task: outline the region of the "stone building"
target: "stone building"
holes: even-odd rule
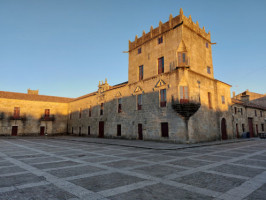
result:
[[[29,89],[27,94],[22,93],[8,92],[0,91],[0,135],[34,135],[57,134],[61,134],[66,132],[67,125],[68,103],[72,100],[71,98],[55,97],[51,96],[39,95],[37,90],[31,90]]]
[[[250,137],[256,137],[260,133],[265,133],[266,115],[266,96],[261,94],[255,93],[247,90],[237,95],[233,95],[232,102],[232,106],[233,126],[236,137],[244,137],[247,132]]]
[[[159,26],[155,28],[151,27],[148,33],[143,32],[141,37],[136,36],[134,41],[129,41],[129,50],[128,81],[111,87],[106,81],[98,83],[98,91],[74,99],[54,97],[49,97],[36,94],[23,94],[3,92],[0,93],[0,112],[4,113],[0,121],[0,134],[11,134],[14,124],[19,123],[18,128],[25,133],[40,134],[41,128],[46,122],[50,124],[45,130],[48,134],[57,133],[68,133],[78,135],[89,135],[97,137],[117,137],[150,140],[162,140],[180,142],[198,142],[222,139],[229,139],[234,137],[232,122],[230,88],[231,86],[214,78],[212,58],[212,45],[210,32],[206,33],[205,28],[200,28],[198,22],[194,23],[189,15],[188,19],[180,8],[180,14],[174,18],[171,14],[166,23],[159,22]],[[16,114],[16,107],[25,111],[25,120],[10,120],[14,108],[13,119]],[[53,121],[42,120],[46,115],[44,109],[49,109],[55,116]],[[18,134],[23,133],[18,130]]]

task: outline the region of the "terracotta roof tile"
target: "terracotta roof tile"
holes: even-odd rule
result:
[[[73,100],[73,98],[58,97],[54,96],[39,95],[35,94],[20,93],[12,92],[0,91],[0,98],[13,99],[25,100],[34,101],[54,102],[65,103],[67,103]]]

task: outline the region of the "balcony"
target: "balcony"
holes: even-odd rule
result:
[[[190,65],[190,59],[187,57],[183,60],[184,59],[178,60],[178,66],[176,67],[189,67]]]
[[[24,118],[18,115],[14,115],[10,117],[10,120],[22,120]]]
[[[53,115],[48,115],[50,116],[44,115],[42,115],[40,119],[40,121],[55,121],[55,116]]]
[[[194,98],[184,99],[172,99],[172,108],[180,115],[186,120],[187,120],[193,115],[197,112],[201,105],[199,99],[199,97],[195,96]]]

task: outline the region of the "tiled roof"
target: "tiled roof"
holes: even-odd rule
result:
[[[35,94],[20,93],[12,92],[0,91],[0,98],[13,99],[23,100],[36,101],[52,102],[67,103],[73,100],[73,98],[58,97],[54,96],[39,95]]]
[[[250,101],[251,103],[264,107],[266,107],[266,96]]]
[[[264,104],[259,104],[255,102],[256,103],[252,102],[256,100],[254,100],[249,102],[245,102],[238,99],[232,98],[232,102],[233,104],[237,104],[247,107],[255,108],[259,109],[266,110],[266,105]],[[266,97],[262,97],[265,98],[266,101]]]
[[[75,101],[86,98],[92,96],[96,95],[98,92],[96,91],[91,93],[90,93],[76,98],[71,100],[71,101]],[[111,87],[106,91],[108,91],[119,88],[124,86],[129,82],[124,82],[113,86],[109,86]]]

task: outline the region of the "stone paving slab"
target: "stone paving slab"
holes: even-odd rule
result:
[[[85,174],[92,173],[100,171],[104,170],[103,169],[95,167],[88,165],[84,166],[82,166],[76,167],[76,166],[68,168],[63,169],[53,170],[49,171],[49,173],[55,176],[62,178],[74,176]]]
[[[38,176],[28,173],[29,174],[14,175],[2,177],[0,177],[0,188],[2,187],[15,186],[23,184],[39,182],[45,180],[44,177],[40,176]]]
[[[76,200],[141,199],[213,199],[220,200],[225,199],[229,200],[236,199],[265,199],[266,169],[265,163],[266,147],[266,140],[240,140],[240,142],[222,142],[195,145],[191,144],[178,144],[142,141],[120,140],[114,140],[80,137],[31,138],[25,137],[17,137],[14,139],[0,138],[0,198],[7,200],[44,199],[59,200],[63,199]]]
[[[221,172],[229,174],[244,176],[249,177],[253,177],[263,172],[265,170],[260,169],[256,169],[248,167],[238,166],[231,165],[229,164],[225,164],[214,168],[210,168],[210,170],[215,170],[213,171]]]
[[[11,192],[1,193],[0,198],[0,200],[49,200],[54,200],[58,199],[63,200],[68,200],[75,197],[76,196],[72,195],[69,193],[54,186],[55,185],[49,184],[51,185],[47,185],[35,187],[34,186],[30,188],[16,190]]]
[[[183,200],[190,199],[202,199],[206,200],[211,199],[213,198],[206,196],[191,192],[171,186],[163,184],[155,184],[157,185],[148,186],[141,189],[134,190],[129,192],[118,195],[109,198],[115,200],[162,200],[181,199],[185,199]]]
[[[131,176],[130,176],[119,173],[110,173],[112,174],[108,174],[96,176],[92,177],[73,180],[71,182],[78,185],[93,191],[96,192],[103,190],[109,189],[125,185],[128,185],[137,182],[139,182],[145,180],[137,177]]]
[[[229,190],[234,187],[236,187],[242,184],[245,181],[236,178],[232,178],[219,175],[202,172],[195,172],[197,173],[190,174],[190,175],[175,179],[174,181],[180,182],[186,184],[208,189],[220,192],[225,192]]]

